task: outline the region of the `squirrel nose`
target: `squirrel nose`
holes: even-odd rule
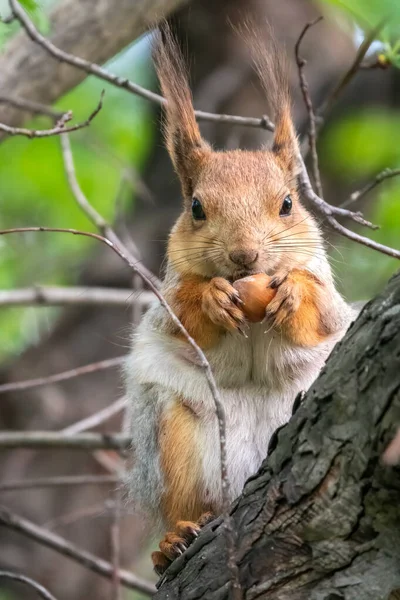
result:
[[[250,249],[246,250],[236,250],[229,253],[229,257],[232,262],[243,267],[247,267],[253,264],[257,260],[258,256],[258,251]]]

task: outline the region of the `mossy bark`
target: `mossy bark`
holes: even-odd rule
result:
[[[400,469],[383,466],[381,459],[382,453],[400,424],[400,272],[388,284],[383,292],[366,306],[341,343],[336,347],[320,376],[296,410],[289,424],[279,430],[271,445],[266,459],[257,475],[247,482],[243,494],[232,507],[232,517],[237,536],[236,553],[244,599],[303,600],[393,600],[400,597]],[[229,598],[229,582],[223,521],[219,519],[207,527],[186,553],[172,564],[155,598],[159,600],[173,599],[192,600],[203,598],[209,600]]]

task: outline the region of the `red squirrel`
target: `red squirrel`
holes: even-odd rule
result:
[[[201,135],[195,116],[183,58],[169,29],[165,26],[154,51],[155,63],[163,94],[167,101],[165,131],[166,145],[182,187],[183,209],[169,236],[167,263],[162,292],[181,322],[205,353],[213,371],[226,415],[227,464],[232,500],[240,493],[247,478],[256,472],[265,456],[272,433],[290,418],[293,402],[299,392],[308,389],[319,373],[334,345],[344,334],[355,313],[336,290],[319,228],[313,217],[301,204],[296,182],[298,145],[291,117],[288,85],[275,57],[271,60],[263,48],[257,48],[258,69],[265,86],[272,94],[276,125],[271,148],[254,151],[214,151]],[[204,523],[222,511],[219,442],[214,403],[204,374],[187,342],[158,302],[150,308],[134,335],[133,348],[125,367],[130,413],[134,465],[128,479],[133,500],[169,531],[152,557],[155,569],[160,575],[182,553]],[[264,323],[251,323],[246,320],[238,293],[232,284],[238,279],[258,273],[268,274],[277,293],[267,306]]]

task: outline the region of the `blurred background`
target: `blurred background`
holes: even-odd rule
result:
[[[325,19],[309,31],[300,52],[307,60],[306,72],[315,108],[321,105],[354,58],[362,37],[384,18],[385,24],[366,59],[369,67],[360,70],[329,115],[317,143],[325,198],[331,204],[341,204],[385,168],[400,168],[400,3],[396,0],[320,0],[193,0],[182,5],[172,16],[179,37],[188,52],[195,107],[207,111],[260,117],[268,108],[252,69],[245,44],[233,33],[228,21],[239,24],[248,13],[272,24],[276,37],[290,58],[295,121],[300,135],[306,132],[307,118],[298,85],[298,76],[294,61],[294,45],[304,25],[321,13]],[[144,264],[159,275],[169,229],[180,211],[180,189],[162,142],[158,107],[90,76],[56,101],[55,109],[73,110],[75,122],[85,120],[99,100],[101,89],[105,89],[104,107],[91,125],[70,135],[79,183],[90,201],[110,221],[127,244],[134,244]],[[47,375],[124,354],[128,349],[134,315],[129,304],[121,307],[83,306],[70,307],[0,306],[0,384]],[[94,231],[94,227],[76,205],[65,178],[59,137],[36,140],[2,137],[0,147],[0,229],[27,226],[63,227]],[[0,238],[0,289],[8,290],[48,284],[131,288],[133,277],[122,261],[94,241],[69,235],[33,233]],[[109,560],[112,551],[111,534],[114,519],[115,485],[92,486],[7,492],[0,490],[0,503]],[[121,378],[116,368],[55,384],[0,396],[0,428],[15,430],[58,430],[112,403],[122,392]],[[110,584],[78,565],[4,528],[0,528],[0,568],[12,568],[42,581],[59,599],[111,598]],[[348,300],[365,300],[378,293],[398,266],[398,261],[324,230],[338,287]],[[0,482],[46,476],[110,472],[103,463],[86,452],[14,450],[0,453]],[[362,230],[352,222],[345,225],[387,245],[400,248],[400,176],[384,181],[353,206],[381,228],[377,231]],[[124,45],[116,56],[108,56],[107,69],[153,90],[158,89],[150,58],[150,36],[146,34],[137,39],[128,22]],[[153,544],[141,522],[124,501],[120,509],[121,564],[145,578],[152,579],[149,550]],[[255,148],[269,140],[269,132],[242,127],[201,123],[202,134],[217,148]],[[53,36],[52,16],[66,0],[26,1],[22,4],[43,34]],[[17,23],[0,23],[0,71],[9,46],[27,42]],[[31,599],[31,591],[0,581],[0,600]],[[100,51],[96,54],[96,32],[82,33],[92,60],[104,62]],[[26,127],[47,128],[52,125],[47,117],[27,120]],[[116,418],[105,425],[104,430],[118,430],[121,422]],[[0,16],[9,16],[8,1],[0,0]],[[137,593],[122,591],[121,598],[131,600],[142,597]],[[7,123],[6,117],[0,97],[0,121]],[[79,0],[68,0],[70,10],[79,4]],[[108,37],[120,35],[110,28]]]

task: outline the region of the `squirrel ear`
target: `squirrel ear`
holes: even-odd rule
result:
[[[193,193],[193,189],[204,159],[209,150],[209,146],[202,140],[195,116],[192,101],[192,96],[189,88],[186,69],[182,55],[177,43],[167,23],[165,21],[160,27],[153,48],[153,57],[162,92],[167,102],[165,106],[166,120],[164,127],[164,132],[167,148],[175,168],[181,181],[183,193],[186,198],[191,197]]]
[[[299,169],[298,160],[297,156],[299,151],[297,139],[291,115],[289,99],[285,98],[283,103],[280,108],[276,111],[276,119],[274,136],[272,150],[284,170],[289,172],[293,176],[297,174]]]

